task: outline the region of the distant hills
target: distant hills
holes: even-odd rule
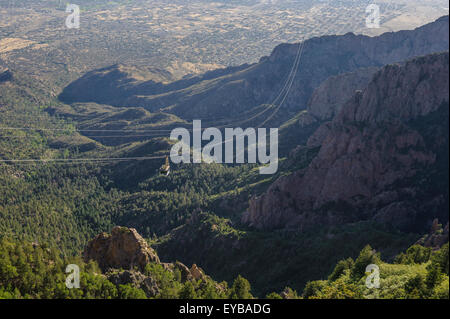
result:
[[[241,114],[271,103],[282,89],[291,70],[300,44],[282,44],[275,48],[270,56],[262,58],[259,63],[210,72],[202,76],[170,83],[170,77],[162,72],[148,71],[149,80],[130,71],[125,67],[117,65],[88,73],[65,88],[59,98],[66,103],[83,102],[92,102],[130,107],[143,107],[152,112],[160,110],[174,114],[186,120],[197,119],[215,120],[224,118],[235,119]],[[378,67],[391,63],[403,61],[416,56],[448,50],[449,16],[444,16],[434,22],[413,30],[387,33],[377,37],[370,37],[349,33],[342,36],[325,36],[306,40],[299,67],[295,75],[295,79],[283,105],[281,115],[272,121],[271,125],[280,125],[298,112],[305,109],[314,90],[329,77],[367,67]],[[264,116],[244,124],[246,126],[256,125]]]

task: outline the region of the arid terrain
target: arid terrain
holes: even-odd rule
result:
[[[299,0],[277,1],[273,0],[255,1],[194,1],[178,0],[169,2],[160,0],[152,1],[135,0],[123,1],[95,1],[79,0],[73,2],[81,7],[80,29],[69,29],[65,26],[66,14],[64,2],[57,0],[25,1],[0,0],[0,64],[42,77],[48,77],[59,87],[91,70],[118,63],[157,68],[169,71],[175,79],[221,67],[255,62],[262,56],[269,55],[272,49],[280,43],[295,42],[317,36],[350,32],[377,35],[383,32],[410,29],[432,21],[448,12],[445,1],[378,1],[381,17],[381,26],[377,29],[366,28],[366,8],[370,1],[311,1]]]

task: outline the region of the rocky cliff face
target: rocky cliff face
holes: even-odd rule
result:
[[[310,146],[321,146],[319,154],[306,169],[279,179],[261,197],[251,199],[249,210],[243,215],[243,222],[262,229],[290,227],[302,228],[320,224],[334,224],[372,218],[378,222],[390,224],[406,230],[422,221],[429,221],[433,214],[442,214],[448,204],[448,183],[443,183],[441,190],[431,187],[439,169],[447,170],[441,173],[448,175],[448,127],[449,71],[448,52],[419,58],[402,65],[390,65],[377,72],[365,90],[356,93],[344,106],[332,122],[324,124],[310,139]]]
[[[295,146],[305,144],[308,140],[308,146],[313,147],[320,146],[324,136],[328,133],[329,125],[320,125],[326,122],[332,120],[346,102],[354,95],[355,91],[361,90],[365,88],[372,78],[373,74],[380,68],[374,67],[360,68],[353,72],[345,73],[329,77],[317,88],[313,92],[307,106],[307,109],[298,115],[298,121],[290,132],[286,133],[282,130],[283,138],[280,146],[282,151],[285,142],[289,147],[293,142]],[[312,137],[312,133],[318,128],[317,132]],[[291,138],[286,138],[286,134],[292,136]]]
[[[335,115],[339,112],[341,108],[350,98],[356,90],[363,90],[367,85],[378,68],[374,67],[362,68],[352,72],[330,77],[321,84],[313,93],[307,107],[308,114],[320,121],[327,121],[333,119]]]

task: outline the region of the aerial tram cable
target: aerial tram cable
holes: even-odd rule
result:
[[[67,131],[72,133],[79,132],[102,132],[139,133],[163,133],[170,132],[173,130],[165,129],[132,129],[128,130],[112,129],[76,129],[74,130],[66,128],[43,128],[21,127],[0,127],[0,130],[13,130],[36,131],[44,131],[42,132],[51,131],[59,131],[63,132]],[[267,104],[268,106],[262,111],[256,114],[249,118],[239,122],[230,123],[225,125],[220,126],[217,128],[224,128],[232,125],[236,125],[248,122],[267,112],[271,107],[276,106],[277,102],[283,95],[285,90],[288,88],[287,95],[290,88],[289,87],[293,80],[296,74],[298,67],[298,59],[299,61],[303,40],[300,44],[293,65],[283,86],[280,91],[276,97],[272,102]],[[213,122],[223,121],[221,120],[218,120],[216,121],[210,121]],[[192,131],[192,129],[187,128],[187,129]],[[91,136],[83,135],[89,137]],[[227,120],[229,119],[222,119]]]
[[[283,105],[289,94],[291,89],[294,82],[295,77],[300,64],[301,56],[303,52],[304,45],[304,41],[303,43],[299,45],[299,55],[296,61],[296,65],[295,67],[296,71],[292,77],[291,81],[285,95],[280,103],[273,113],[264,121],[257,127],[260,127],[262,126],[272,119],[275,115],[280,109],[282,105]]]
[[[162,156],[140,157],[114,158],[94,158],[50,159],[25,159],[21,160],[17,159],[13,160],[5,160],[1,159],[0,163],[61,163],[68,164],[81,163],[96,162],[100,163],[105,162],[114,162],[133,161],[137,160],[141,161],[146,160],[161,159],[165,158],[165,164],[161,166],[159,173],[166,176],[170,174],[170,163],[168,155],[160,155]],[[292,68],[283,87],[277,96],[268,107],[261,112],[248,119],[237,123],[222,126],[219,128],[225,128],[226,126],[240,124],[247,122],[263,114],[273,106],[275,106],[278,100],[282,98],[281,103],[276,108],[274,112],[262,123],[258,127],[262,126],[270,120],[280,109],[287,97],[292,86],[297,73],[304,45],[304,40],[299,44],[299,48]],[[136,132],[143,133],[147,132],[151,133],[156,132],[170,132],[173,130],[147,130],[143,129],[129,130],[110,130],[88,129],[74,130],[60,128],[62,129],[33,128],[25,127],[21,128],[13,127],[0,127],[0,130],[9,130],[44,131],[69,131],[73,133],[78,132]],[[98,136],[98,138],[107,137],[124,138],[133,136]],[[218,145],[224,144],[227,140],[218,143]],[[88,138],[90,136],[83,135]],[[191,131],[193,129],[187,129]]]

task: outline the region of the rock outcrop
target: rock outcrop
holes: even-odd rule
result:
[[[120,271],[112,271],[106,274],[109,281],[116,285],[131,284],[133,287],[141,289],[145,292],[148,297],[152,297],[156,296],[160,292],[160,288],[157,283],[155,279],[150,276],[146,276],[139,271],[129,270],[124,270]]]
[[[149,262],[160,263],[160,261],[157,254],[137,232],[134,228],[118,227],[113,228],[111,234],[103,233],[97,236],[89,242],[84,252],[84,259],[88,260],[92,259],[97,261],[102,270],[106,270],[110,268],[119,269],[133,269],[136,267],[142,271]]]
[[[262,229],[293,227],[302,229],[312,225],[336,224],[370,218],[405,230],[420,221],[429,221],[438,210],[440,215],[447,204],[445,194],[448,190],[448,183],[443,185],[444,189],[434,189],[430,180],[439,162],[444,170],[446,160],[448,176],[448,143],[449,57],[447,52],[418,58],[401,65],[389,65],[376,73],[366,89],[355,94],[345,105],[332,122],[319,129],[317,135],[313,135],[309,144],[313,146],[321,145],[320,152],[307,168],[277,180],[263,195],[250,201],[250,207],[243,217],[243,222]],[[429,191],[425,196],[424,191]]]
[[[200,268],[195,264],[193,264],[190,269],[185,265],[183,263],[177,261],[177,262],[173,263],[169,263],[163,264],[164,268],[168,270],[173,271],[177,270],[180,272],[181,276],[181,282],[189,281],[194,280],[201,280],[203,281],[207,279],[207,276],[201,268]]]
[[[150,262],[162,266],[166,271],[177,272],[182,276],[179,280],[183,283],[187,281],[200,280],[204,282],[211,279],[195,264],[190,268],[178,261],[171,263],[162,263],[156,253],[138,233],[134,228],[121,227],[117,226],[112,229],[111,234],[101,233],[88,243],[83,255],[86,262],[92,260],[96,261],[105,275],[113,284],[118,285],[130,284],[136,288],[142,289],[148,297],[155,297],[161,290],[158,281],[145,268]],[[216,284],[218,290],[223,288],[220,285]]]
[[[426,235],[415,243],[426,247],[430,247],[434,250],[438,250],[445,244],[449,242],[449,225],[448,221],[444,229],[437,219],[435,219],[432,224],[429,234]]]

